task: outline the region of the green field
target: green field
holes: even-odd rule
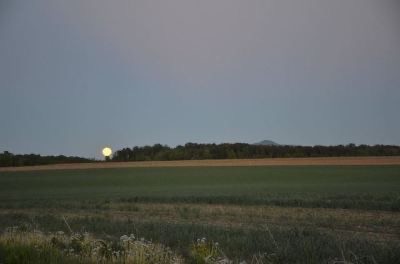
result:
[[[134,233],[171,247],[190,261],[190,244],[202,237],[219,242],[224,253],[234,261],[246,260],[250,263],[255,254],[265,253],[263,263],[331,263],[336,260],[350,260],[354,263],[396,263],[400,258],[400,166],[284,166],[280,167],[190,167],[168,168],[135,168],[14,172],[0,172],[0,228],[18,225],[29,229],[36,228],[46,231],[67,230],[61,216],[65,216],[73,229],[79,231],[87,231],[99,236],[119,237],[123,234]]]
[[[252,204],[271,204],[293,206],[354,208],[369,209],[399,210],[400,206],[398,198],[400,191],[400,166],[331,166],[303,166],[301,167],[212,167],[150,168],[108,169],[49,171],[19,172],[2,172],[0,179],[0,198],[3,204],[15,205],[33,202],[37,205],[59,201],[105,200],[114,199],[142,202],[194,202],[217,203]]]

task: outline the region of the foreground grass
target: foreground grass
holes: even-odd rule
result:
[[[334,261],[352,260],[353,263],[397,263],[400,258],[400,247],[399,240],[375,240],[368,236],[347,235],[333,230],[319,230],[312,227],[267,225],[249,227],[221,226],[192,223],[156,221],[146,222],[127,219],[118,219],[105,216],[89,217],[74,217],[68,216],[68,222],[71,228],[82,233],[88,232],[102,239],[117,240],[121,235],[133,233],[140,237],[145,237],[153,241],[170,247],[188,262],[192,259],[191,245],[199,238],[204,237],[211,241],[219,242],[221,250],[228,258],[236,263],[245,260],[249,262],[256,256],[264,260],[261,263],[334,263]],[[2,226],[12,223],[22,226],[25,231],[39,228],[52,232],[59,230],[69,231],[62,218],[51,215],[34,216],[23,214],[14,214],[3,218]]]
[[[135,264],[156,263],[164,264],[173,263],[181,263],[182,259],[165,246],[141,239],[137,239],[133,234],[121,236],[119,241],[109,241],[101,239],[96,239],[92,237],[87,233],[82,234],[78,233],[67,235],[61,231],[55,233],[45,234],[40,231],[35,230],[32,232],[21,232],[16,227],[8,230],[0,236],[0,261],[6,263],[13,263],[17,264],[28,263],[106,263],[131,263]]]
[[[245,229],[264,229],[269,226],[290,227],[305,227],[320,230],[326,230],[359,235],[364,234],[377,239],[400,239],[400,213],[387,211],[343,209],[284,207],[257,205],[199,204],[191,204],[177,203],[173,204],[161,203],[149,203],[109,202],[96,207],[82,206],[86,209],[80,209],[65,207],[56,208],[4,209],[0,211],[0,229],[17,223],[19,219],[12,216],[20,214],[32,217],[49,214],[56,216],[64,216],[73,218],[82,217],[101,217],[113,220],[125,220],[145,222],[156,222],[163,221],[167,223],[184,223],[225,227],[235,227]]]

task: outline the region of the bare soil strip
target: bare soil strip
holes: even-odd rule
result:
[[[67,164],[46,165],[17,167],[10,167],[0,168],[0,172],[5,171],[26,171],[49,170],[66,170],[89,169],[125,168],[146,167],[207,167],[228,166],[226,167],[237,166],[302,166],[341,165],[345,166],[354,165],[373,165],[377,166],[386,165],[400,165],[400,156],[391,156],[389,157],[334,157],[312,158],[278,158],[256,159],[236,159],[214,160],[191,160],[169,161],[151,161],[129,162],[101,162],[89,163]]]

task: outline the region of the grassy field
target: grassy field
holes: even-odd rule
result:
[[[218,241],[223,252],[228,258],[236,262],[243,260],[252,263],[334,263],[340,261],[356,263],[400,263],[400,166],[285,166],[203,167],[151,167],[72,170],[57,170],[0,172],[0,229],[18,225],[25,230],[38,229],[51,232],[68,230],[63,218],[67,219],[72,229],[77,232],[88,232],[101,238],[117,239],[120,235],[133,233],[170,247],[188,262],[195,262],[191,248],[197,239],[205,237],[211,241]]]

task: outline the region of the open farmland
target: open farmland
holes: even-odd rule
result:
[[[221,250],[233,261],[247,260],[250,264],[255,257],[263,263],[330,263],[347,260],[356,263],[396,263],[400,258],[400,165],[355,166],[319,165],[311,162],[312,166],[211,166],[97,168],[54,170],[0,171],[0,229],[12,226],[22,226],[27,229],[38,229],[46,231],[69,230],[61,217],[66,218],[73,231],[87,231],[98,236],[116,238],[124,234],[132,233],[168,246],[191,262],[191,243],[202,237],[219,242]]]
[[[24,166],[18,167],[0,167],[0,171],[16,171],[51,170],[65,170],[88,169],[106,169],[113,168],[162,167],[215,167],[262,166],[324,166],[329,165],[333,166],[378,165],[400,165],[400,156],[382,156],[374,157],[371,156],[367,157],[325,157],[303,158],[270,158],[248,159],[225,159],[203,160],[188,160],[166,161],[146,161],[124,162],[108,162],[86,163],[59,164],[51,165]]]

